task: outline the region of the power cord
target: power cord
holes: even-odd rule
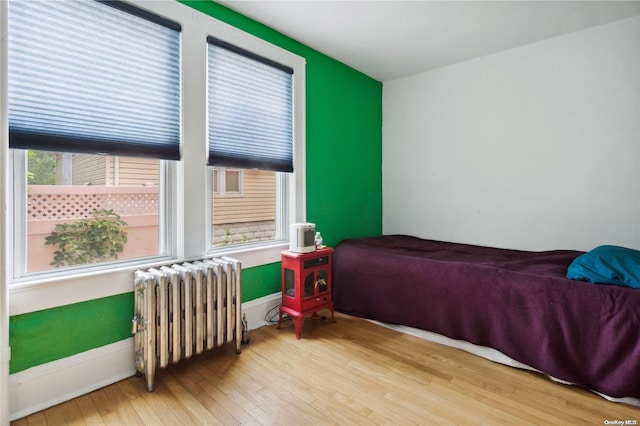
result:
[[[271,309],[265,314],[265,318],[264,319],[267,324],[277,324],[279,321],[279,309],[281,305],[282,304],[278,304]],[[286,321],[291,320],[290,316],[286,314],[283,314],[282,321]]]

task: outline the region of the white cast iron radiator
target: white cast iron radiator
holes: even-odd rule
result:
[[[164,368],[170,363],[176,363],[193,355],[234,340],[237,354],[241,351],[242,330],[241,309],[241,261],[226,257],[222,257],[135,271],[135,311],[132,323],[132,332],[134,336],[136,371],[146,376],[148,391],[153,391],[156,368]]]

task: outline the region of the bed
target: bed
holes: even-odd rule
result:
[[[594,391],[610,399],[640,405],[640,290],[622,285],[596,284],[567,278],[567,269],[588,254],[580,251],[560,250],[536,252],[511,250],[429,240],[403,235],[390,235],[372,238],[345,240],[336,246],[333,259],[333,290],[335,310],[346,314],[427,331],[454,341],[463,341],[474,347],[492,349],[523,366],[543,373],[559,381],[575,384]]]

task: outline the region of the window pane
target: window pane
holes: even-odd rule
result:
[[[228,194],[239,194],[241,191],[241,187],[240,176],[241,174],[239,170],[225,170],[225,192]]]
[[[214,194],[218,194],[219,192],[219,178],[218,176],[219,172],[218,168],[213,168],[213,192]]]
[[[160,251],[159,240],[159,179],[160,161],[149,159],[49,152],[29,150],[28,154],[27,239],[27,272],[35,272],[70,266],[92,264],[110,261],[158,255]]]
[[[237,170],[235,175],[243,180],[238,179],[238,188],[242,187],[242,192],[240,196],[223,197],[213,194],[213,233],[213,246],[216,247],[273,240],[276,238],[276,178],[277,172],[243,169]],[[234,173],[227,173],[226,179]],[[228,181],[226,187],[230,188]]]

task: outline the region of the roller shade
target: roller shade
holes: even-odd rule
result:
[[[8,74],[9,146],[13,148],[97,154],[137,156],[176,160],[180,158],[180,25],[128,4],[117,1],[100,2],[91,0],[25,1],[10,0],[8,10]]]
[[[208,41],[208,75],[209,165],[288,172],[293,172],[293,102],[292,97],[293,73],[292,69],[209,36]]]

